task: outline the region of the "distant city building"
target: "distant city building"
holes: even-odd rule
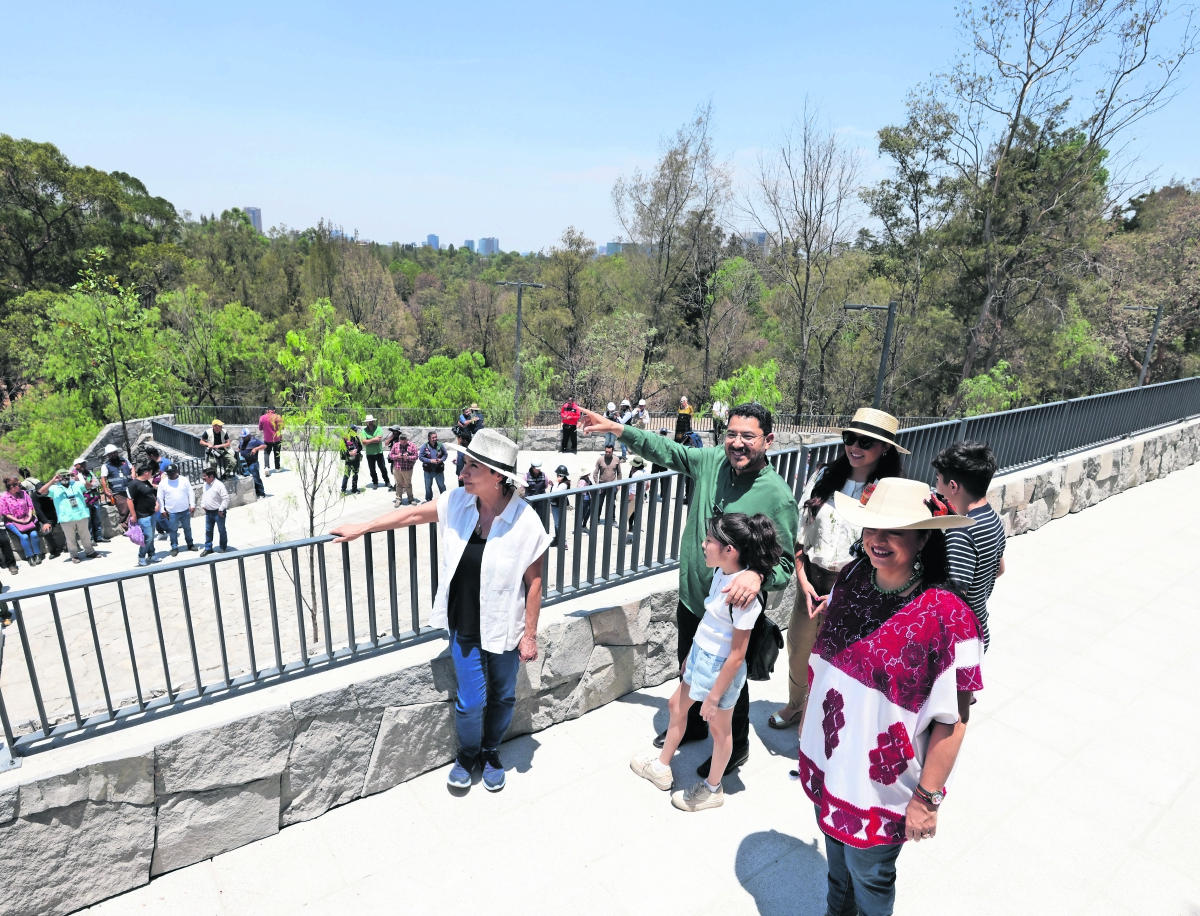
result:
[[[476,249],[475,246],[475,241],[472,239],[468,239],[463,242],[463,247],[470,251],[474,253]]]
[[[486,237],[480,240],[480,244],[479,253],[485,256],[500,254],[500,248],[498,238],[492,237]]]
[[[767,233],[762,231],[752,231],[746,234],[747,239],[750,243],[759,247],[765,247],[767,242]]]
[[[604,253],[609,256],[619,254],[622,247],[621,243],[615,242],[606,242]]]
[[[262,226],[261,209],[257,207],[245,207],[244,211],[249,218],[255,230],[261,234],[263,231]]]
[[[438,250],[440,246],[440,238],[435,234],[428,234],[426,244],[434,250]]]

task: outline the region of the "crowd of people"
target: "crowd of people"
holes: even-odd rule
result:
[[[604,434],[604,452],[577,485],[623,480],[622,454],[631,454],[630,474],[675,470],[690,483],[691,506],[680,544],[679,598],[676,613],[680,683],[668,703],[669,724],[654,740],[655,751],[634,755],[630,769],[670,795],[674,807],[693,813],[724,804],[723,776],[746,762],[751,752],[749,679],[769,638],[765,597],[797,581],[788,634],[788,698],[768,722],[773,728],[797,730],[797,777],[826,841],[828,912],[884,914],[893,912],[897,858],[905,843],[933,839],[976,694],[983,689],[982,666],[989,643],[987,603],[1004,566],[1004,530],[985,497],[997,464],[986,444],[958,441],[935,457],[936,488],[906,477],[896,418],[868,407],[858,411],[843,433],[838,458],[810,475],[799,501],[766,459],[774,438],[772,414],[758,404],[718,405],[713,413],[722,448],[690,448],[692,407],[681,398],[675,431],[650,429],[648,416],[626,401],[595,413],[570,400],[563,406],[561,452],[575,453],[579,435]],[[341,541],[412,525],[437,524],[443,544],[432,625],[447,629],[459,686],[454,710],[459,750],[447,781],[458,790],[470,789],[476,770],[488,791],[501,790],[506,778],[499,747],[513,716],[519,664],[537,658],[542,563],[561,522],[556,512],[551,533],[521,496],[571,489],[571,474],[563,464],[550,476],[536,459],[524,475],[517,467],[518,446],[497,431],[458,427],[455,442],[441,447],[433,436],[418,451],[394,429],[389,455],[426,466],[426,501],[407,500],[398,475],[395,509],[369,522],[340,525],[331,532]],[[697,770],[698,781],[679,786],[671,763],[680,744],[712,739],[712,754]],[[460,486],[433,497],[430,487],[448,456],[453,451]]]

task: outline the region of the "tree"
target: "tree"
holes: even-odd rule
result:
[[[952,128],[950,160],[961,176],[970,212],[978,217],[980,290],[961,371],[961,381],[969,380],[982,353],[990,349],[994,366],[1003,327],[996,315],[1006,302],[1021,294],[1063,250],[1078,246],[1079,228],[1068,225],[1082,214],[1092,224],[1104,213],[1102,162],[1128,128],[1172,99],[1182,65],[1195,49],[1196,33],[1189,17],[1177,46],[1161,51],[1156,39],[1169,14],[1164,0],[984,0],[960,9],[960,23],[972,49],[935,87],[935,100],[945,107]],[[949,407],[952,414],[962,403],[964,389],[961,385]],[[1038,160],[1051,150],[1056,161],[1047,169]],[[1037,182],[1018,180],[1030,174],[1034,164]]]
[[[632,388],[634,398],[644,397],[646,380],[667,351],[668,337],[680,283],[689,268],[689,254],[699,242],[697,235],[713,222],[720,223],[729,197],[731,184],[727,166],[717,161],[711,138],[712,104],[700,108],[691,122],[679,128],[651,173],[645,175],[639,170],[615,183],[612,194],[616,216],[631,244],[622,250],[642,276],[647,313],[646,323],[651,332],[646,338],[639,374]]]
[[[87,399],[78,391],[56,391],[48,386],[40,386],[27,392],[14,403],[8,421],[12,428],[0,441],[0,460],[13,465],[30,467],[42,480],[47,480],[60,468],[72,466],[77,457],[90,445],[100,431],[102,425],[94,418]]]
[[[51,306],[46,327],[36,335],[38,346],[44,357],[41,369],[54,384],[80,391],[96,405],[101,416],[120,420],[127,452],[132,453],[126,422],[130,416],[145,416],[163,411],[177,394],[178,386],[170,371],[172,364],[171,349],[161,327],[158,308],[143,308],[134,289],[122,286],[115,276],[100,273],[107,256],[105,249],[95,249],[87,254],[87,263],[70,295]]]
[[[768,282],[782,286],[781,294],[772,299],[785,329],[785,347],[796,366],[795,411],[803,414],[812,340],[831,265],[852,242],[852,207],[859,191],[860,162],[857,153],[846,146],[836,132],[820,125],[817,111],[806,106],[803,115],[773,151],[760,157],[752,195],[743,200],[743,212],[767,237],[757,259]]]
[[[749,347],[738,347],[743,342],[751,321],[751,310],[758,307],[763,293],[761,276],[749,261],[741,256],[720,260],[714,265],[698,265],[692,274],[694,285],[691,307],[687,313],[694,331],[694,337],[702,351],[701,391],[708,391],[713,379],[727,374],[738,357],[746,357]]]
[[[783,396],[776,383],[778,367],[774,360],[770,360],[761,367],[747,366],[739,370],[727,379],[723,379],[713,384],[709,392],[713,400],[720,400],[726,404],[735,406],[742,403],[751,402],[757,403],[774,412],[782,402]]]

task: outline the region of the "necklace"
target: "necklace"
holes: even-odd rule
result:
[[[914,573],[908,581],[898,588],[894,589],[885,589],[879,586],[877,580],[877,570],[872,567],[871,578],[871,582],[876,591],[883,595],[889,596],[893,596],[901,594],[906,591],[919,581],[921,577],[921,572],[914,571]]]

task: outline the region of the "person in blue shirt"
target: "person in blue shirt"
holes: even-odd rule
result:
[[[239,454],[248,471],[254,477],[256,497],[261,498],[266,496],[265,489],[261,479],[259,464],[259,453],[265,449],[266,445],[259,439],[253,436],[249,428],[244,428],[239,447]]]

